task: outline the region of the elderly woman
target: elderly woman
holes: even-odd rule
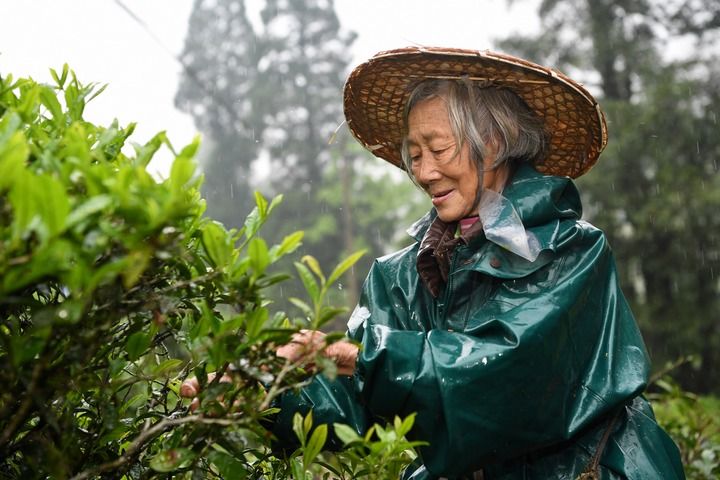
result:
[[[641,395],[648,381],[649,362],[641,335],[619,287],[612,253],[602,232],[581,219],[581,200],[572,179],[590,170],[607,142],[606,125],[602,112],[588,91],[560,73],[511,56],[453,49],[409,48],[380,53],[351,72],[345,88],[345,113],[352,134],[374,154],[407,171],[415,183],[429,195],[433,208],[408,231],[415,241],[405,249],[376,260],[366,280],[359,304],[348,323],[348,335],[362,347],[346,342],[334,343],[322,353],[335,360],[343,376],[332,383],[320,375],[299,395],[285,395],[274,433],[289,438],[292,413],[312,409],[316,422],[345,422],[362,431],[370,422],[418,412],[412,438],[430,442],[420,450],[420,461],[406,472],[405,478],[562,479],[684,479],[676,446],[656,424],[651,408]],[[319,332],[303,332],[277,353],[294,359],[323,344]]]

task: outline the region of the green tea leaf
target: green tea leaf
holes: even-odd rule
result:
[[[257,207],[260,218],[264,220],[267,216],[268,203],[261,193],[255,190],[254,194]]]
[[[325,444],[327,437],[328,430],[326,424],[322,424],[315,428],[304,450],[303,457],[303,462],[305,466],[309,466],[321,451]]]
[[[173,373],[178,371],[185,363],[182,359],[172,358],[164,361],[159,364],[152,369],[152,374],[156,376],[162,376],[169,373]]]
[[[149,467],[157,472],[171,472],[189,463],[195,456],[194,452],[188,448],[172,448],[159,453],[150,460]]]
[[[321,308],[319,318],[315,319],[315,323],[313,324],[313,328],[319,328],[323,326],[339,315],[347,312],[349,310],[344,307],[325,307]]]
[[[222,268],[228,265],[232,254],[231,247],[227,242],[228,236],[224,227],[218,222],[212,222],[204,223],[202,230],[202,243],[205,250],[213,265],[218,268]]]
[[[285,237],[279,246],[274,246],[270,252],[271,259],[273,262],[286,255],[295,251],[299,247],[304,236],[304,231],[297,231]]]
[[[35,358],[43,349],[52,330],[50,326],[46,326],[41,328],[36,328],[27,334],[22,336],[16,336],[10,337],[12,353],[13,353],[12,360],[14,366],[17,367]]]
[[[18,181],[18,177],[24,174],[24,167],[30,151],[24,136],[21,132],[14,132],[4,143],[0,138],[0,191],[7,189]]]
[[[247,239],[253,238],[262,223],[259,212],[257,207],[255,207],[246,218],[244,225],[244,232]]]
[[[152,336],[144,332],[140,331],[141,332],[136,332],[130,335],[126,343],[125,350],[128,355],[128,359],[132,361],[137,360],[149,347],[152,340]]]
[[[256,339],[269,317],[269,311],[265,307],[260,307],[251,311],[247,314],[246,327],[247,334],[250,339]]]
[[[301,280],[307,292],[310,296],[314,303],[316,303],[319,301],[320,293],[320,289],[315,278],[307,267],[301,263],[295,262],[295,266],[299,274]]]
[[[338,423],[334,423],[333,428],[336,435],[343,443],[345,445],[349,444],[349,443],[362,441],[362,437],[351,427],[347,425]]]
[[[172,164],[169,180],[168,180],[171,187],[174,192],[179,193],[184,192],[188,184],[192,179],[195,173],[195,163],[192,158],[184,156],[177,156]]]
[[[307,436],[310,432],[312,428],[313,422],[312,410],[305,415],[303,422],[303,431],[305,436]]]
[[[337,265],[328,278],[327,283],[332,284],[337,280],[363,256],[366,252],[366,250],[362,250],[352,254]]]
[[[262,238],[256,237],[250,241],[248,248],[248,255],[250,259],[250,265],[254,272],[254,276],[258,277],[263,274],[265,270],[270,263],[270,258],[266,242]]]
[[[88,217],[104,209],[112,203],[112,197],[108,195],[98,195],[92,197],[71,211],[67,218],[66,224],[67,228],[71,228]]]
[[[300,309],[307,318],[312,319],[314,312],[312,308],[308,304],[301,300],[294,297],[292,297],[287,300]]]
[[[20,238],[30,231],[36,231],[44,242],[64,230],[69,210],[69,200],[62,184],[54,178],[47,175],[39,175],[35,176],[23,171],[23,174],[16,175],[15,182],[9,194],[9,198],[15,214],[15,222],[13,223],[15,238]]]
[[[414,413],[407,416],[402,422],[399,428],[396,427],[397,434],[400,436],[404,436],[408,434],[413,427],[416,414]]]
[[[304,446],[306,441],[306,436],[305,432],[303,428],[303,417],[299,412],[295,412],[293,416],[293,424],[292,422],[293,431],[300,442],[300,444]]]
[[[130,252],[127,256],[127,263],[125,264],[125,268],[121,273],[123,281],[123,286],[128,289],[135,285],[149,265],[153,252],[149,247],[142,246],[135,250]]]
[[[50,112],[53,118],[53,122],[58,127],[62,127],[65,122],[65,115],[54,91],[49,87],[43,85],[40,89],[40,99],[42,103]]]
[[[306,264],[312,271],[321,281],[321,285],[325,285],[326,281],[319,264],[316,258],[310,255],[306,255],[302,257],[301,261]]]
[[[218,451],[214,451],[208,454],[208,458],[212,464],[216,466],[221,477],[225,480],[241,480],[247,478],[248,473],[243,463],[234,458],[230,455],[226,453]]]
[[[293,480],[305,480],[306,477],[304,468],[301,464],[299,459],[294,458],[290,460],[291,469],[293,474]]]
[[[266,211],[266,215],[269,215],[276,207],[282,203],[283,199],[283,195],[281,194],[274,197]]]

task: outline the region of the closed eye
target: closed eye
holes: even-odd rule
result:
[[[449,145],[449,146],[437,148],[431,150],[432,155],[436,157],[445,157],[454,151],[455,146],[453,145]]]

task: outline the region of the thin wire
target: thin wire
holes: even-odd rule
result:
[[[183,71],[192,82],[206,95],[213,99],[216,104],[229,115],[234,122],[239,122],[240,126],[245,124],[240,118],[235,111],[231,109],[225,101],[217,96],[215,92],[209,89],[200,79],[196,72],[188,65],[183,60],[181,56],[176,54],[166,45],[162,41],[150,28],[148,24],[133,11],[121,0],[114,0],[114,2],[140,26],[168,55],[180,65]]]
[[[137,23],[142,27],[145,31],[163,50],[180,63],[182,64],[182,60],[168,48],[156,34],[150,29],[149,25],[136,14],[126,5],[120,0],[114,0],[117,5],[122,9]]]

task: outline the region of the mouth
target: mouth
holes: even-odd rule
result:
[[[434,206],[438,206],[443,203],[446,199],[450,197],[454,190],[450,189],[448,190],[444,190],[430,193],[431,199]]]

